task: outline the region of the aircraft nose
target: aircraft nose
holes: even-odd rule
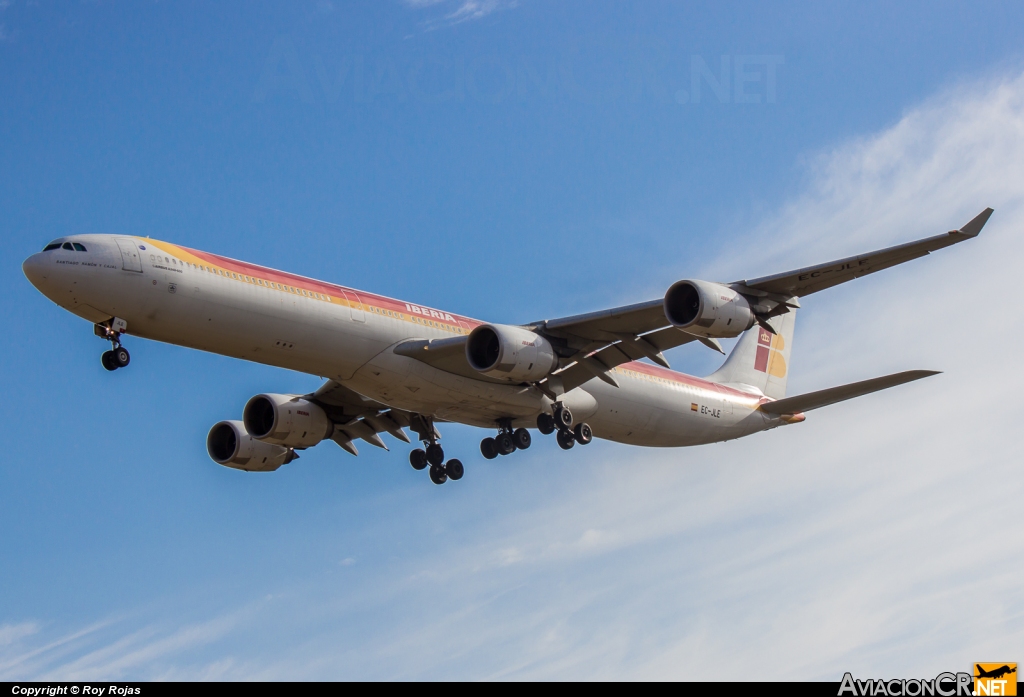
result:
[[[36,253],[27,258],[22,265],[23,272],[27,278],[36,288],[45,293],[45,288],[48,280],[47,265],[42,253]]]

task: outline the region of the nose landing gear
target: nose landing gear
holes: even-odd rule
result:
[[[120,338],[126,329],[127,323],[119,318],[115,318],[106,323],[95,325],[94,333],[102,338],[111,342],[112,349],[101,354],[101,363],[106,370],[111,371],[128,366],[131,360],[129,352],[121,345]]]

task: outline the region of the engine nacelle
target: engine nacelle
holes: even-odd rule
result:
[[[694,280],[684,280],[673,284],[664,297],[664,312],[670,323],[690,333],[716,338],[730,338],[738,336],[755,324],[755,315],[745,297],[728,287],[720,284]]]
[[[288,448],[263,442],[254,438],[247,432],[243,423],[239,421],[221,421],[213,426],[207,437],[207,447],[210,457],[220,465],[247,471],[273,471],[297,458],[296,452]]]
[[[292,448],[306,448],[314,446],[333,434],[333,424],[321,407],[296,395],[262,394],[253,397],[247,403],[243,412],[243,420],[246,430],[255,438],[266,443]]]
[[[558,366],[558,357],[550,343],[544,337],[523,328],[505,325],[490,324],[477,326],[470,334],[466,346],[467,360],[474,369],[487,376],[517,382],[527,382],[538,381],[549,375]]]

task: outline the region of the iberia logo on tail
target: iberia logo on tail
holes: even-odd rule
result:
[[[781,335],[772,333],[760,327],[754,365],[755,371],[766,372],[773,377],[786,377],[787,367],[783,352],[786,343]]]

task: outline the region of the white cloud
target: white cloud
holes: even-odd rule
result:
[[[798,324],[790,389],[795,393],[907,368],[928,367],[947,371],[928,380],[811,413],[806,422],[724,445],[659,452],[604,444],[553,456],[541,448],[516,455],[514,466],[487,466],[465,500],[487,502],[487,516],[444,503],[416,529],[387,533],[417,541],[423,551],[384,565],[365,559],[343,571],[346,582],[329,575],[242,612],[169,630],[149,622],[115,637],[91,631],[50,649],[25,649],[24,643],[53,641],[31,623],[4,630],[24,658],[0,670],[1,677],[90,676],[197,678],[718,678],[742,666],[742,678],[837,679],[847,669],[862,677],[923,677],[966,668],[974,661],[1024,655],[1024,531],[1018,513],[1024,482],[1015,436],[1023,415],[1018,396],[1024,384],[1016,355],[1024,337],[1017,266],[1024,253],[1024,75],[957,86],[907,114],[890,128],[815,157],[810,187],[737,245],[708,267],[708,277],[758,275],[930,235],[958,226],[989,204],[997,211],[979,239],[807,299]],[[300,637],[253,646],[245,636]]]
[[[34,622],[24,622],[16,624],[6,624],[0,625],[0,647],[6,647],[38,632],[39,628],[38,624]]]
[[[519,0],[405,0],[406,4],[415,9],[420,9],[443,5],[447,8],[442,16],[429,21],[430,25],[451,24],[456,24],[466,21],[481,19],[499,10],[516,8]]]

